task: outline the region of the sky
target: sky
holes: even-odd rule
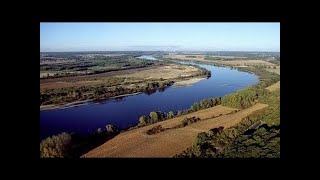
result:
[[[172,51],[265,51],[280,52],[280,23],[40,23],[40,52],[75,51],[163,51],[167,50]]]

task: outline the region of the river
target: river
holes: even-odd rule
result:
[[[152,111],[159,111],[163,112],[183,110],[188,108],[194,103],[206,98],[223,96],[258,82],[258,77],[252,74],[227,67],[219,67],[212,65],[196,64],[211,71],[211,77],[207,79],[197,82],[190,86],[173,86],[166,88],[163,92],[158,91],[150,95],[143,93],[135,95],[98,102],[90,102],[79,106],[61,109],[46,110],[40,111],[40,139],[63,132],[74,132],[82,134],[91,133],[97,129],[103,127],[108,124],[112,124],[119,128],[127,128],[138,123],[138,120],[140,116],[148,114]]]

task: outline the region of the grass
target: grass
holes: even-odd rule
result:
[[[266,107],[264,104],[257,104],[249,108],[236,113],[232,113],[235,109],[222,106],[217,106],[179,117],[146,126],[121,133],[110,141],[84,155],[84,157],[172,157],[176,154],[191,146],[193,141],[199,132],[207,131],[213,128],[223,126],[228,127],[237,124],[242,118],[247,116],[253,112]],[[172,128],[182,123],[186,117],[194,117],[192,116],[198,117],[201,119],[208,119],[206,120],[201,120],[182,128]],[[146,134],[151,131],[152,132],[159,132],[151,135]],[[163,130],[171,127],[172,129],[163,131]]]

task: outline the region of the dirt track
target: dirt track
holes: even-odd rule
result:
[[[144,127],[125,132],[120,134],[114,138],[100,146],[85,154],[81,157],[93,157],[97,158],[102,157],[172,157],[191,146],[198,133],[206,131],[216,127],[223,126],[226,128],[234,125],[240,122],[242,118],[243,118],[255,111],[266,107],[268,105],[259,103],[249,108],[245,109],[233,114],[227,114],[229,113],[235,110],[235,109],[222,106],[218,106],[193,113],[184,116],[161,122]],[[147,135],[146,131],[157,125],[161,125],[166,128],[172,127],[180,123],[185,116],[191,117],[196,116],[207,120],[202,120],[196,123],[187,126],[183,128],[172,129],[152,135]],[[219,115],[222,114],[222,116],[210,118],[214,115]]]

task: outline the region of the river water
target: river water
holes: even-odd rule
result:
[[[119,128],[127,128],[138,123],[138,120],[140,116],[148,114],[152,111],[159,111],[163,112],[183,110],[188,108],[194,103],[206,98],[217,97],[223,96],[258,82],[258,77],[252,74],[227,67],[217,67],[212,65],[196,64],[211,71],[211,77],[207,79],[197,82],[190,86],[181,86],[183,87],[173,86],[167,88],[162,92],[158,91],[149,95],[144,93],[115,99],[98,102],[90,102],[79,106],[62,109],[46,110],[40,111],[40,139],[63,132],[74,132],[82,134],[91,133],[97,129],[103,127],[108,124],[112,124]]]

